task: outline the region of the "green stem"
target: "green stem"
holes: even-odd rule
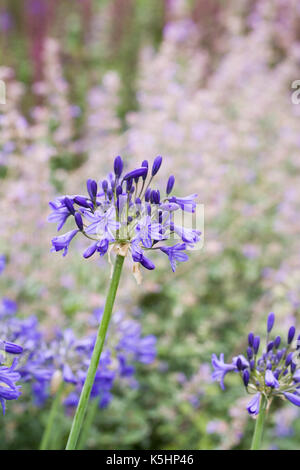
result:
[[[40,446],[40,450],[47,450],[51,436],[54,422],[57,415],[58,409],[61,401],[61,397],[64,386],[63,380],[60,384],[52,403],[52,405],[47,423],[41,442]]]
[[[94,420],[96,412],[98,408],[99,402],[99,398],[97,397],[91,401],[88,408],[85,421],[84,421],[81,432],[79,440],[78,449],[82,451],[85,447],[88,438],[89,432],[90,429]]]
[[[86,379],[82,389],[80,399],[76,410],[71,429],[66,448],[66,450],[75,450],[79,435],[84,419],[96,373],[101,355],[114,303],[124,261],[124,256],[117,255],[115,263],[114,270],[108,293],[101,323],[98,332]]]
[[[253,437],[252,441],[251,450],[259,450],[261,446],[263,432],[265,416],[266,416],[267,401],[263,394],[261,397],[260,410],[257,418]]]

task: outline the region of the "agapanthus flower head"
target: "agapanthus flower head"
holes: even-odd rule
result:
[[[201,234],[198,230],[180,225],[174,223],[174,213],[195,212],[197,194],[184,197],[171,196],[175,182],[173,174],[169,177],[164,194],[157,189],[153,188],[154,179],[159,171],[162,164],[162,156],[156,157],[150,170],[148,161],[144,160],[140,167],[124,172],[123,159],[119,156],[115,158],[113,172],[98,183],[90,178],[87,182],[87,196],[82,195],[64,196],[49,204],[52,210],[48,220],[57,223],[59,231],[69,218],[73,218],[75,228],[64,234],[53,238],[52,243],[52,251],[62,251],[65,257],[72,240],[80,233],[86,237],[91,242],[83,254],[84,258],[88,258],[97,253],[102,256],[112,251],[123,256],[131,256],[133,263],[133,271],[137,280],[141,280],[140,265],[149,270],[155,269],[155,265],[147,255],[157,249],[168,256],[173,271],[175,271],[177,263],[187,261],[188,257],[186,251],[192,249],[199,240]],[[173,238],[180,242],[171,245]]]
[[[269,336],[274,324],[275,316],[272,312],[268,317],[267,326],[267,339],[264,350],[258,355],[260,344],[260,337],[249,332],[248,339],[248,344],[245,356],[241,355],[233,358],[231,363],[227,364],[224,361],[224,355],[221,354],[219,360],[214,353],[212,356],[212,365],[214,369],[212,376],[213,379],[219,381],[222,389],[224,390],[224,377],[229,372],[235,372],[239,374],[247,392],[254,395],[247,408],[250,415],[257,415],[259,412],[261,397],[264,396],[270,404],[272,399],[277,397],[288,400],[296,406],[300,406],[300,343],[298,338],[297,344],[293,344],[293,340],[296,332],[295,327],[291,326],[288,332],[286,346],[280,347],[282,343],[281,336],[276,336],[273,341]]]

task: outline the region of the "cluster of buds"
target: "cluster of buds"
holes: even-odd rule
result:
[[[300,347],[300,334],[295,342],[294,340],[296,332],[294,325],[289,328],[286,343],[282,345],[283,341],[280,335],[270,339],[270,334],[273,328],[275,317],[274,313],[270,313],[267,322],[267,326],[266,345],[261,355],[259,355],[260,345],[261,341],[259,336],[255,336],[251,331],[248,336],[248,346],[246,351],[246,355],[241,354],[233,359],[231,364],[224,363],[224,356],[222,353],[218,359],[214,353],[212,357],[212,364],[214,368],[212,378],[219,381],[223,390],[224,388],[224,378],[227,373],[232,371],[240,374],[242,380],[247,392],[254,395],[247,407],[249,415],[257,415],[260,409],[261,397],[265,397],[269,406],[274,397],[278,397],[289,400],[293,405],[300,406],[300,363],[299,359]]]

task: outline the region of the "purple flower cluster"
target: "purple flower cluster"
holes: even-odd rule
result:
[[[32,316],[22,319],[16,317],[17,306],[13,302],[13,309],[9,308],[3,309],[0,315],[0,338],[8,338],[10,343],[17,343],[22,348],[20,359],[16,365],[16,369],[22,382],[32,382],[33,394],[37,398],[35,391],[41,389],[43,383],[51,380],[53,370],[48,367],[47,358],[48,349],[42,334],[39,330],[39,323],[36,317]],[[0,346],[2,344],[6,347],[7,342],[0,340]]]
[[[5,413],[5,400],[13,400],[17,399],[21,394],[19,385],[16,385],[16,382],[20,379],[20,375],[15,369],[17,365],[17,359],[15,359],[10,366],[2,365],[1,366],[2,362],[0,360],[0,401],[4,415]]]
[[[87,184],[88,196],[78,195],[60,197],[55,201],[50,203],[52,212],[49,216],[48,221],[57,223],[58,231],[62,228],[69,217],[73,218],[76,228],[62,235],[52,239],[53,251],[63,251],[63,256],[67,254],[70,243],[79,232],[86,236],[92,243],[82,255],[87,259],[95,253],[99,253],[101,257],[112,250],[124,256],[130,251],[134,266],[134,272],[138,273],[140,265],[150,270],[154,269],[156,265],[145,255],[148,251],[159,250],[168,256],[173,271],[175,271],[177,262],[183,262],[189,260],[185,250],[193,248],[200,238],[199,230],[184,227],[174,222],[174,212],[180,211],[194,213],[196,206],[196,194],[184,197],[171,196],[175,182],[174,175],[169,177],[166,187],[165,194],[161,196],[160,191],[151,188],[153,180],[162,165],[162,157],[156,157],[150,170],[147,160],[143,161],[140,167],[128,172],[123,172],[123,160],[119,155],[114,162],[114,172],[109,174],[107,178],[98,183],[94,180],[88,179]],[[166,241],[176,238],[179,242],[171,246],[166,245]]]
[[[23,353],[23,348],[18,344],[6,340],[0,339],[0,401],[4,415],[5,413],[5,401],[18,399],[21,393],[20,390],[20,386],[15,383],[20,380],[20,374],[15,370],[19,361],[15,358],[9,366],[7,364],[7,359],[11,355],[19,355]],[[1,316],[0,319],[1,322]]]
[[[63,381],[74,386],[65,401],[66,406],[76,405],[85,380],[96,338],[96,331],[103,310],[96,310],[90,321],[89,330],[85,336],[79,339],[72,329],[57,330],[53,338],[49,340],[41,333],[38,320],[34,316],[23,319],[19,319],[8,309],[0,315],[0,338],[6,338],[10,341],[0,340],[0,351],[9,354],[20,354],[20,360],[14,361],[11,367],[0,367],[0,401],[4,408],[4,400],[15,399],[20,395],[19,388],[14,384],[18,380],[24,383],[30,383],[32,387],[32,392],[36,405],[42,406],[51,393],[55,393],[58,385]],[[123,313],[116,313],[112,319],[111,325],[110,346],[105,347],[96,376],[91,398],[98,397],[100,407],[107,406],[112,398],[111,390],[117,379],[131,386],[135,386],[136,382],[134,378],[135,369],[134,362],[149,364],[154,361],[156,354],[156,338],[151,335],[143,337],[139,321],[127,319]]]
[[[245,356],[242,354],[233,358],[230,364],[225,363],[223,354],[218,358],[214,353],[212,356],[212,363],[214,370],[212,378],[220,382],[221,387],[224,391],[224,379],[227,373],[232,372],[239,373],[247,392],[254,395],[247,407],[249,415],[257,415],[259,412],[261,399],[262,395],[266,397],[269,404],[274,397],[285,398],[295,405],[300,407],[300,334],[295,345],[293,343],[296,331],[294,326],[289,327],[286,344],[282,346],[282,340],[281,336],[277,336],[271,340],[270,335],[273,328],[275,319],[274,313],[270,313],[267,322],[267,328],[266,345],[260,357],[259,352],[261,340],[259,336],[255,336],[251,331],[248,336],[248,345]]]
[[[134,320],[128,319],[123,312],[116,312],[112,317],[109,328],[110,347],[104,349],[101,358],[95,379],[91,394],[91,399],[98,399],[100,408],[106,407],[112,399],[111,389],[117,379],[123,383],[127,383],[130,387],[136,387],[137,383],[134,377],[135,371],[134,361],[145,364],[151,364],[154,360],[156,356],[156,337],[152,335],[142,336],[141,326],[138,321]],[[65,401],[66,406],[73,407],[77,406],[87,369],[94,346],[96,336],[94,333],[85,340],[89,350],[86,359],[86,369],[77,382],[73,382],[75,387]],[[103,309],[96,309],[91,320],[91,327],[96,328],[101,320],[103,313]]]

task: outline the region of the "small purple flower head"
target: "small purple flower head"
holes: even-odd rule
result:
[[[143,161],[141,166],[145,168],[147,168],[147,173],[144,173],[146,174],[142,176],[142,179],[145,181],[147,177],[148,171],[148,169],[149,165],[147,160],[145,160]]]
[[[242,371],[243,369],[243,365],[242,361],[240,357],[238,357],[236,363],[236,365],[239,371]]]
[[[287,339],[288,344],[291,344],[293,340],[295,335],[295,331],[296,331],[294,326],[291,326],[288,332],[288,341]]]
[[[233,358],[232,363],[237,366],[237,370],[241,371],[248,367],[249,367],[249,363],[245,357],[241,354],[238,356]]]
[[[49,215],[48,220],[49,222],[53,222],[58,224],[57,227],[57,231],[59,231],[63,226],[68,218],[71,214],[70,210],[69,209],[66,205],[66,198],[60,198],[60,199],[54,202],[50,202],[49,204],[53,212]]]
[[[171,175],[168,180],[167,184],[166,193],[168,195],[172,192],[175,182],[175,177],[172,175]]]
[[[286,398],[297,406],[300,406],[300,372],[299,349],[293,348],[291,344],[295,335],[296,331],[294,327],[290,327],[287,339],[287,347],[283,347],[278,349],[281,343],[281,337],[278,336],[274,339],[270,339],[269,335],[272,329],[275,317],[273,313],[268,316],[267,337],[268,342],[263,349],[260,357],[258,353],[261,341],[259,336],[254,336],[253,332],[248,335],[247,361],[242,355],[234,357],[231,363],[236,367],[231,370],[230,365],[224,363],[222,354],[219,361],[214,355],[214,361],[213,365],[215,369],[214,373],[216,378],[220,380],[224,378],[225,373],[233,371],[239,372],[248,393],[252,393],[256,390],[256,394],[247,407],[249,414],[254,415],[258,414],[261,394],[265,396],[269,404],[274,397]]]
[[[97,189],[98,189],[96,181],[91,179],[88,179],[87,182],[87,190],[89,195],[92,201],[93,200],[96,198],[97,194]]]
[[[279,350],[278,352],[277,350],[276,357],[277,361],[280,362],[284,354],[284,351],[283,350]]]
[[[103,180],[102,183],[102,188],[105,194],[107,192],[108,188],[108,184],[107,180]]]
[[[271,312],[268,317],[267,324],[267,332],[270,333],[273,327],[275,319],[275,316],[273,312]]]
[[[81,196],[75,196],[74,199],[74,203],[81,207],[89,209],[93,208],[92,207],[92,203],[88,198]]]
[[[268,387],[277,388],[279,387],[279,383],[275,376],[274,375],[272,371],[273,370],[267,369],[265,375],[265,383]]]
[[[64,203],[66,207],[71,215],[75,215],[75,211],[74,206],[72,200],[68,197],[66,196],[64,199]]]
[[[260,338],[259,336],[255,336],[253,342],[253,349],[255,354],[257,354],[259,349],[260,343]]]
[[[117,178],[119,178],[121,176],[123,169],[123,161],[121,157],[119,156],[118,155],[115,159],[114,164],[114,172]]]
[[[59,251],[63,250],[63,256],[66,256],[70,243],[79,231],[78,229],[69,232],[63,235],[56,237],[52,239],[53,250],[51,251]]]
[[[145,195],[145,201],[148,202],[150,201],[152,191],[150,187],[146,190]]]
[[[285,361],[285,365],[288,366],[292,363],[293,356],[293,352],[290,352],[287,356]]]
[[[293,361],[290,365],[291,373],[294,374],[296,372],[297,366]],[[295,380],[294,376],[293,379]]]
[[[188,255],[183,251],[186,250],[186,244],[184,243],[181,244],[179,243],[170,247],[161,247],[160,250],[165,253],[168,257],[171,265],[172,271],[175,272],[177,264],[177,262],[183,262],[188,261]]]
[[[83,254],[84,258],[88,259],[89,258],[96,252],[98,246],[98,242],[95,243],[91,245],[91,246],[87,248]]]
[[[224,354],[220,354],[220,358],[218,359],[216,355],[214,353],[212,356],[212,365],[214,369],[214,371],[212,375],[212,379],[220,382],[220,385],[223,390],[225,390],[224,379],[227,373],[232,371],[236,371],[237,369],[236,365],[232,364],[228,364],[224,363]]]
[[[281,337],[279,336],[277,336],[274,341],[274,348],[277,349],[278,349],[278,348],[280,345],[281,341]]]
[[[82,231],[84,226],[83,227],[83,222],[81,214],[78,211],[75,215],[75,221],[77,226],[80,231]]]
[[[148,169],[144,167],[140,167],[142,168],[138,168],[127,173],[123,178],[124,181],[131,179],[129,180],[133,179],[143,177],[146,175],[147,175]]]
[[[10,367],[2,366],[0,368],[0,402],[2,406],[3,414],[5,414],[5,400],[13,400],[18,399],[21,393],[20,390],[20,386],[17,386],[16,383],[20,378],[20,374],[15,371],[17,364],[17,360],[15,359]]]
[[[138,262],[144,267],[148,270],[153,270],[155,269],[155,265],[150,259],[143,255],[139,260]]]
[[[299,396],[298,392],[291,393],[289,392],[285,392],[284,394],[285,398],[287,398],[290,402],[296,406],[300,407],[300,394]]]
[[[245,369],[243,372],[243,375],[242,376],[245,387],[247,387],[249,383],[250,375],[249,371],[247,370],[249,369]]]
[[[20,346],[14,343],[6,341],[1,341],[0,339],[0,349],[1,349],[8,353],[16,355],[22,354],[23,350],[24,349]]]
[[[248,347],[247,350],[247,356],[249,361],[252,359],[253,355],[253,349],[250,347]]]
[[[251,331],[248,336],[248,343],[250,347],[253,347],[254,337],[254,335]]]
[[[257,393],[248,404],[247,407],[248,413],[251,415],[258,415],[260,407],[260,400],[261,394],[259,393]]]
[[[155,158],[152,168],[152,177],[156,175],[158,172],[161,166],[162,162],[162,158],[163,157],[159,156]]]

